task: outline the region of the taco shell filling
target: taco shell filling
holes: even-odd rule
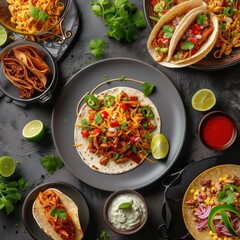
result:
[[[83,235],[83,231],[82,231],[78,214],[78,208],[76,204],[68,197],[60,191],[54,188],[50,188],[42,192],[41,191],[33,204],[32,212],[35,219],[40,228],[50,237],[55,240],[78,240],[82,239]]]
[[[188,230],[195,240],[230,239],[235,240],[240,239],[240,166],[232,164],[225,164],[223,165],[215,166],[203,172],[194,179],[188,187],[185,193],[182,204],[182,213],[185,224]]]

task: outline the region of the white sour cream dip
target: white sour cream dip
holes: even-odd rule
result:
[[[141,225],[146,216],[146,208],[144,204],[141,199],[137,196],[133,194],[129,193],[125,193],[123,194],[117,195],[110,203],[108,209],[108,219],[113,226],[117,229],[124,231],[132,230],[137,228],[137,227]],[[128,208],[119,209],[119,205],[123,203],[132,203],[132,205]]]

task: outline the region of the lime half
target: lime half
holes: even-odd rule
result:
[[[7,32],[4,27],[0,26],[0,46],[2,46],[5,42],[6,44],[7,39],[8,35],[7,37]]]
[[[192,98],[192,106],[195,110],[202,111],[207,111],[211,109],[216,103],[216,98],[213,92],[209,89],[201,89],[195,93]]]
[[[30,141],[35,142],[39,141],[44,137],[45,133],[45,129],[43,123],[39,120],[33,120],[31,121],[25,125],[22,131],[22,134],[24,138]]]
[[[15,171],[16,165],[14,161],[11,157],[7,156],[4,156],[0,158],[0,175],[2,175],[4,177],[10,177]]]
[[[152,154],[155,159],[164,159],[167,155],[169,151],[169,143],[167,139],[164,135],[159,133],[154,136],[151,142],[151,148]]]

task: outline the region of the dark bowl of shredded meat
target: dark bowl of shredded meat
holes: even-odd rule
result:
[[[17,41],[5,47],[0,53],[1,62],[0,75],[0,90],[7,96],[13,100],[23,102],[30,103],[37,102],[44,103],[52,98],[52,92],[55,86],[57,81],[58,73],[57,66],[53,58],[49,52],[42,46],[37,43],[23,40],[24,41]]]

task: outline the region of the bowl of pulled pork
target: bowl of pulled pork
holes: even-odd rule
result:
[[[37,102],[44,103],[51,99],[53,90],[56,84],[57,78],[57,73],[58,73],[56,64],[50,53],[43,47],[37,43],[33,42],[25,41],[17,41],[7,46],[2,50],[0,54],[1,58],[0,81],[0,90],[7,96],[13,100],[30,103]]]

